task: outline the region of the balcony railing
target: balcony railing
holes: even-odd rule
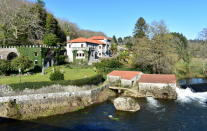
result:
[[[73,47],[72,50],[85,50],[89,51],[89,47]]]

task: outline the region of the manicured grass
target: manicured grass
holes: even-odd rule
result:
[[[98,74],[91,68],[68,68],[64,66],[57,66],[59,67],[55,67],[55,69],[59,69],[60,71],[64,73],[65,79],[66,80],[73,80],[85,78],[93,76]],[[21,76],[21,81],[22,83],[27,82],[41,82],[50,81],[49,78],[50,74],[53,70],[53,67],[49,67],[45,72],[47,73],[44,75],[43,75],[40,73],[39,73],[32,75],[25,75]],[[1,75],[0,80],[0,84],[13,84],[20,83],[20,76],[8,76],[2,77]]]

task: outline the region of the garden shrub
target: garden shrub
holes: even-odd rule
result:
[[[5,74],[3,75],[10,73],[8,72],[12,71],[11,63],[9,61],[5,60],[0,60],[0,75]]]
[[[23,56],[19,56],[21,57],[18,57],[12,60],[11,64],[14,69],[18,71],[20,68],[23,73],[24,71],[31,68],[32,66],[33,68],[33,61],[28,58],[29,57]]]
[[[55,71],[54,73],[51,73],[49,79],[52,81],[57,81],[64,80],[64,74],[59,71]]]
[[[118,60],[114,58],[112,59],[103,59],[101,62],[97,63],[94,64],[95,68],[99,71],[97,72],[104,73],[108,73],[116,69],[118,69],[122,67],[124,65],[118,61],[120,60]]]

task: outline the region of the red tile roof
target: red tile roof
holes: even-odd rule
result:
[[[142,74],[140,80],[138,80],[138,82],[145,83],[167,83],[165,84],[170,83],[176,83],[176,76],[173,74]]]
[[[92,36],[94,37],[90,37],[89,39],[96,40],[103,40],[108,38],[104,36]]]
[[[96,40],[89,39],[81,37],[73,40],[68,41],[71,43],[89,43],[100,44],[104,44],[106,43]]]
[[[141,74],[143,72],[133,71],[112,71],[112,72],[107,75],[110,76],[119,76],[123,79],[131,80],[133,78],[137,75]]]

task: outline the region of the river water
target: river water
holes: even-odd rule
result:
[[[196,82],[195,83],[196,79],[188,79],[184,85],[182,80],[180,83],[182,86],[187,85],[191,88],[184,87],[184,89],[177,89],[178,96],[178,100],[157,100],[152,98],[140,99],[138,101],[141,107],[141,110],[135,113],[116,111],[113,105],[110,101],[100,104],[92,106],[77,112],[60,115],[29,121],[20,121],[6,120],[0,119],[0,131],[28,131],[66,131],[64,130],[81,131],[154,131],[152,130],[159,131],[207,131],[207,93],[203,90],[199,91],[195,89],[198,85],[195,84],[202,84],[200,88],[204,88],[205,89],[207,85],[207,81],[203,79],[196,80],[200,82]],[[110,119],[108,115],[112,115],[115,119]]]

